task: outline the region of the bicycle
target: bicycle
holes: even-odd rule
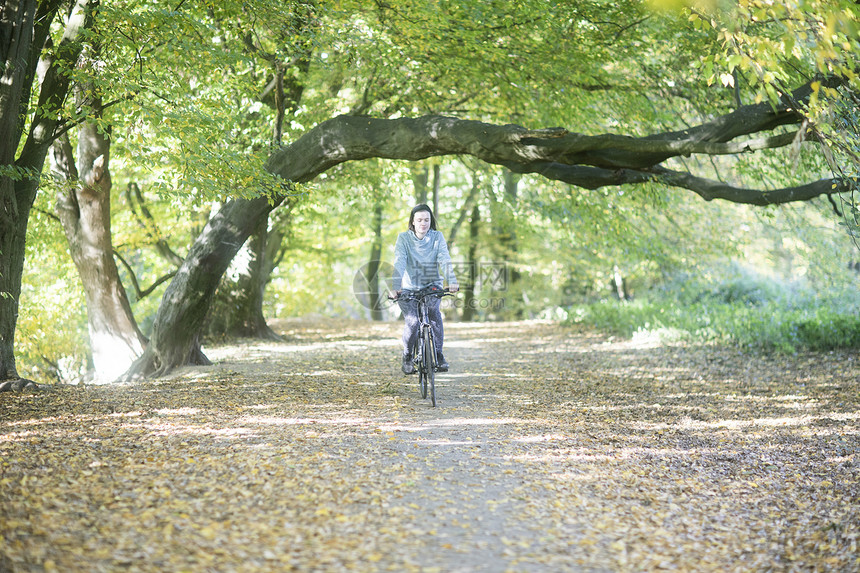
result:
[[[432,285],[418,291],[404,291],[397,297],[388,297],[394,300],[414,300],[418,301],[419,334],[411,354],[418,376],[419,392],[424,399],[430,396],[433,408],[437,405],[435,386],[435,373],[437,368],[435,346],[431,324],[428,315],[426,298],[431,297],[441,298],[455,295],[449,291]]]

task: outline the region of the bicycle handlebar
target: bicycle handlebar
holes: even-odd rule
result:
[[[395,301],[402,300],[418,300],[430,296],[435,296],[441,298],[445,296],[455,296],[455,293],[446,288],[441,290],[423,291],[424,290],[416,291],[403,291],[398,295],[392,296],[388,295],[389,300]]]

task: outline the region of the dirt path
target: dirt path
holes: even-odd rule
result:
[[[605,571],[858,570],[860,499],[860,365],[854,355],[836,353],[785,358],[750,357],[731,349],[660,346],[651,340],[615,341],[538,322],[447,326],[446,351],[452,371],[438,376],[439,408],[418,397],[415,378],[398,373],[398,325],[295,320],[275,325],[287,335],[284,343],[239,345],[209,349],[216,366],[185,370],[166,380],[128,386],[58,388],[38,395],[0,395],[0,571]]]

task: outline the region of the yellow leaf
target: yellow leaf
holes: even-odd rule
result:
[[[209,540],[213,540],[218,533],[212,527],[206,526],[200,530],[200,534],[205,538]]]

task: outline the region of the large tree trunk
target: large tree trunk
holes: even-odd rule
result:
[[[411,174],[415,193],[416,204],[425,204],[428,202],[429,190],[429,167],[425,165],[420,165],[411,170]]]
[[[236,279],[224,277],[215,295],[214,307],[206,326],[207,335],[214,338],[231,337],[249,337],[270,340],[281,340],[279,336],[268,326],[263,311],[265,289],[280,258],[277,253],[282,252],[280,245],[285,233],[275,227],[270,233],[268,213],[257,224],[245,247],[248,254],[247,260],[232,263],[238,267]],[[281,55],[268,52],[249,37],[245,39],[246,47],[266,59],[272,67],[273,78],[260,97],[260,101],[272,106],[277,113],[273,128],[272,145],[282,146],[283,126],[289,110],[297,110],[304,91],[304,84],[302,80],[310,67],[311,44],[295,56],[295,72],[288,75]],[[312,26],[314,19],[288,11],[286,15],[288,24],[281,29],[301,32]],[[285,44],[288,39],[285,35],[282,40]]]
[[[111,195],[111,179],[109,167],[110,151],[110,138],[97,130],[95,123],[84,123],[78,133],[78,158],[75,164],[71,145],[65,136],[53,145],[54,170],[67,182],[57,196],[57,208],[68,242],[71,256],[81,278],[86,298],[90,344],[96,381],[109,381],[118,378],[143,352],[146,341],[135,320],[113,256],[110,213]]]
[[[464,295],[464,305],[462,317],[463,321],[471,321],[475,319],[478,302],[475,297],[475,289],[477,277],[477,269],[478,265],[477,256],[477,251],[480,227],[480,210],[477,204],[473,206],[469,227],[468,268],[469,276],[465,282]]]
[[[222,279],[216,293],[206,330],[207,336],[211,338],[240,337],[260,338],[266,340],[281,340],[279,336],[268,326],[263,311],[264,293],[274,267],[269,257],[269,216],[264,216],[257,224],[254,231],[243,248],[247,253],[247,257],[238,256],[232,263],[234,267]],[[270,236],[274,240],[279,240],[281,235],[274,233]],[[235,269],[235,278],[230,276]]]
[[[518,268],[518,258],[519,244],[516,232],[517,227],[515,220],[517,206],[519,177],[511,172],[506,172],[504,180],[504,197],[509,206],[510,212],[503,219],[506,227],[500,235],[499,245],[502,249],[505,265],[503,272],[505,280],[502,286],[505,290],[506,309],[514,319],[521,319],[524,315],[524,309],[520,284],[520,276]]]
[[[374,207],[373,228],[373,233],[374,237],[371,246],[369,257],[367,277],[368,277],[368,285],[369,303],[371,314],[371,319],[375,321],[382,321],[384,317],[381,302],[380,285],[379,276],[382,253],[382,239],[383,205],[381,197],[377,197]]]
[[[26,217],[20,217],[22,206],[27,212],[32,204],[25,200],[20,202],[12,178],[2,177],[0,181],[0,220],[0,284],[0,383],[8,379],[18,379],[14,353],[14,339],[17,320],[25,251]]]
[[[28,65],[33,37],[37,0],[26,1],[3,7],[3,19],[0,23],[0,54],[3,65],[3,72],[0,81],[0,165],[7,166],[13,165],[21,134],[20,115],[26,107],[25,93],[28,86]],[[0,383],[8,379],[19,379],[14,354],[14,341],[18,312],[24,257],[24,241],[26,233],[26,217],[21,218],[21,206],[29,211],[29,204],[19,205],[19,196],[11,173],[1,173],[0,178]]]
[[[244,294],[240,299],[242,303],[238,315],[240,319],[236,324],[241,328],[235,333],[244,336],[272,340],[281,339],[268,325],[264,315],[263,308],[265,289],[269,281],[273,267],[267,259],[269,232],[269,216],[264,216],[260,221],[248,242],[249,251],[251,255],[248,272],[242,275],[239,283],[240,287],[239,292]]]
[[[194,242],[185,260],[163,296],[154,324],[150,342],[143,354],[131,367],[126,374],[127,378],[162,376],[174,368],[186,364],[207,364],[208,360],[197,345],[204,320],[221,277],[238,251],[259,223],[275,207],[266,196],[254,200],[237,199],[227,202],[210,220]]]
[[[39,106],[46,112],[33,118],[27,139],[16,161],[15,156],[23,134],[21,118],[27,115],[29,96],[40,56],[54,18],[61,4],[60,0],[23,0],[4,4],[0,24],[0,63],[4,64],[0,83],[0,164],[11,170],[0,173],[0,381],[19,379],[14,356],[14,342],[25,253],[25,241],[30,212],[36,196],[38,181],[57,123],[56,116],[49,112],[64,99],[69,89],[69,79],[59,70],[72,68],[80,52],[79,33],[91,24],[89,1],[79,1],[70,14],[62,41],[44,62],[46,70],[39,94]]]

